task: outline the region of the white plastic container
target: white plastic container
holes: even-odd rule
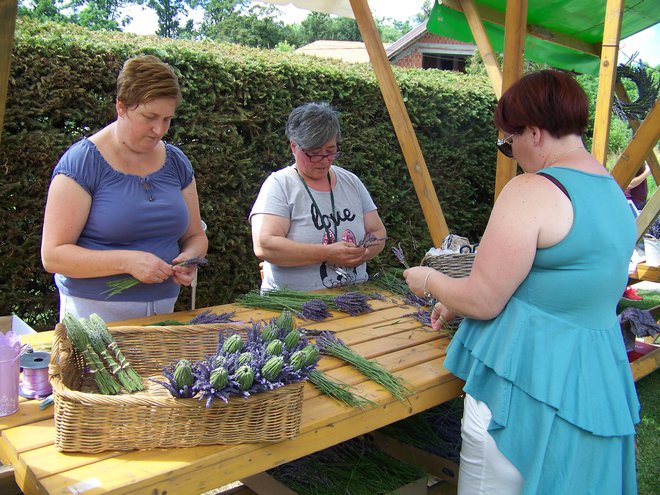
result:
[[[660,240],[654,238],[650,236],[644,236],[644,245],[646,261],[647,265],[656,267],[660,265]]]

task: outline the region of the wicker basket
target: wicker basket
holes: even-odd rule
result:
[[[421,265],[431,267],[453,278],[460,278],[468,276],[470,274],[475,256],[475,253],[447,253],[449,254],[435,255],[436,256],[427,255],[423,258]]]
[[[245,325],[222,324],[183,326],[122,327],[109,328],[111,333],[129,362],[144,379],[145,391],[131,394],[100,395],[93,380],[85,368],[84,361],[68,340],[65,325],[57,324],[55,332],[49,371],[54,396],[56,432],[55,446],[59,451],[93,453],[109,450],[125,450],[198,446],[199,445],[274,442],[295,437],[299,432],[302,410],[304,382],[300,382],[245,398],[239,397],[231,398],[227,404],[217,399],[208,409],[203,400],[173,398],[165,388],[145,378],[153,377],[162,379],[162,369],[170,363],[179,359],[199,360],[217,351],[220,329],[246,334],[247,329]]]

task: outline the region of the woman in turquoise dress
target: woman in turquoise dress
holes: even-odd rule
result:
[[[494,122],[506,137],[498,141],[499,151],[515,159],[524,171],[506,184],[494,205],[469,277],[454,279],[427,267],[410,268],[404,274],[413,293],[433,295],[438,301],[431,314],[434,329],[458,316],[465,317],[446,352],[445,367],[465,381],[465,409],[462,425],[463,444],[458,485],[459,494],[612,495],[637,494],[635,458],[635,424],[639,422],[639,404],[615,309],[628,280],[628,265],[636,240],[635,221],[622,191],[604,167],[585,149],[581,137],[588,124],[588,99],[578,83],[567,74],[545,69],[522,77],[499,99]]]

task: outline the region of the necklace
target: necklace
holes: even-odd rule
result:
[[[325,227],[325,230],[328,237],[333,243],[337,238],[337,224],[334,220],[335,212],[335,204],[333,192],[331,182],[331,178],[328,170],[327,177],[330,190],[331,208],[332,208],[330,218],[333,224],[333,231],[330,231],[328,227]],[[316,211],[317,216],[322,219],[323,215],[311,191],[306,183],[304,179],[296,167],[293,168],[302,182],[312,202],[312,206]]]
[[[561,158],[569,154],[570,153],[579,149],[584,149],[583,145],[579,145],[564,152],[554,157],[544,168],[545,168],[549,167],[555,163]]]

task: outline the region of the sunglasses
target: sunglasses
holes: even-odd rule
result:
[[[510,135],[504,138],[497,139],[496,145],[499,151],[507,157],[512,158],[513,157],[512,146],[513,139],[514,134],[510,134]]]

